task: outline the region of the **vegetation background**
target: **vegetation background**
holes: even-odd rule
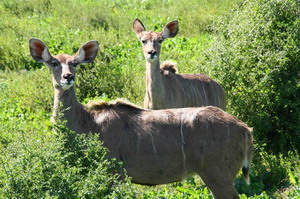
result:
[[[228,104],[228,111],[254,128],[255,147],[251,173],[251,186],[246,185],[240,175],[234,184],[243,198],[300,198],[300,164],[299,160],[300,142],[300,82],[300,2],[296,0],[191,0],[187,1],[183,0],[69,0],[65,1],[51,0],[1,0],[0,5],[0,191],[0,198],[212,198],[208,189],[199,177],[192,177],[177,183],[152,187],[141,186],[130,183],[130,179],[120,182],[116,171],[122,170],[122,164],[115,161],[105,159],[106,149],[101,146],[97,136],[78,136],[64,128],[63,124],[52,125],[49,120],[52,108],[53,94],[49,69],[33,60],[29,54],[28,40],[34,36],[46,42],[53,54],[65,53],[74,54],[82,44],[89,40],[98,40],[100,44],[100,51],[94,63],[81,66],[78,70],[76,89],[79,100],[84,104],[91,100],[124,98],[142,106],[145,89],[145,63],[141,49],[141,45],[132,31],[132,21],[136,18],[141,19],[148,30],[161,31],[165,23],[178,18],[180,30],[177,37],[166,40],[163,44],[161,59],[166,60],[170,59],[178,63],[179,73],[206,73],[221,83],[227,92]]]

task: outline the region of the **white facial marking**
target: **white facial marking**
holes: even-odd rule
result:
[[[146,59],[150,62],[155,62],[157,60],[158,56],[156,55],[154,55],[151,59],[151,55],[147,55]]]
[[[67,90],[71,88],[74,84],[75,82],[73,80],[69,82],[66,80],[61,80],[60,83],[61,87],[63,90]]]

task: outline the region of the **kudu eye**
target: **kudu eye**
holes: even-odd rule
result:
[[[60,65],[58,61],[54,61],[50,63],[52,64],[51,65],[54,67],[56,67]]]
[[[160,44],[164,41],[162,39],[157,41],[159,42],[157,43],[161,43]]]
[[[68,64],[74,67],[76,67],[80,64],[79,63],[75,61],[71,63]]]
[[[147,40],[142,40],[140,41],[144,44],[147,44]]]

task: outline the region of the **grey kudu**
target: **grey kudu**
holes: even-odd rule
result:
[[[144,100],[144,108],[153,109],[180,108],[186,107],[215,106],[219,107],[224,110],[226,109],[226,102],[225,93],[222,87],[216,82],[203,73],[195,74],[176,74],[177,69],[174,63],[166,62],[160,66],[160,60],[161,44],[165,39],[175,37],[178,31],[178,21],[174,20],[165,25],[162,32],[147,31],[142,23],[139,19],[135,19],[133,23],[133,29],[141,43],[142,43],[143,53],[146,60],[146,94]]]
[[[54,109],[53,120],[57,119],[57,113],[62,111],[62,117],[67,121],[66,126],[77,133],[98,133],[105,146],[109,149],[108,158],[115,158],[123,162],[128,175],[132,177],[134,183],[149,185],[155,185],[179,181],[190,174],[199,174],[212,192],[215,198],[225,199],[239,198],[233,185],[235,177],[242,167],[246,181],[249,180],[249,171],[252,152],[252,130],[244,123],[219,108],[210,106],[206,107],[159,110],[146,110],[124,101],[106,102],[95,102],[87,106],[80,104],[76,97],[74,88],[75,78],[75,69],[79,64],[92,62],[96,56],[98,49],[98,41],[90,41],[83,45],[74,56],[63,54],[54,56],[50,54],[45,43],[33,37],[29,42],[31,55],[35,61],[44,63],[52,70],[52,80],[55,93],[54,100]]]

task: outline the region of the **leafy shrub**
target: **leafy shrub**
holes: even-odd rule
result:
[[[134,194],[131,190],[129,181],[125,180],[125,182],[120,181],[120,175],[116,174],[123,171],[121,164],[113,160],[109,160],[105,158],[107,151],[101,144],[97,135],[92,136],[76,135],[58,124],[57,129],[57,135],[48,137],[42,134],[36,134],[34,139],[26,134],[21,134],[19,138],[12,144],[5,148],[5,155],[0,156],[1,165],[0,170],[0,194],[1,198],[93,198],[133,198]]]
[[[218,77],[226,91],[229,105],[229,109],[232,113],[248,123],[249,125],[254,127],[254,133],[255,141],[261,144],[266,143],[266,148],[268,152],[275,153],[285,153],[291,150],[295,150],[300,151],[300,101],[298,100],[300,96],[300,86],[299,82],[300,72],[300,61],[299,57],[300,49],[300,2],[296,0],[249,0],[244,3],[241,8],[236,10],[228,17],[221,22],[216,30],[218,34],[215,39],[215,43],[207,52],[207,60],[206,65],[212,68],[211,74]]]

